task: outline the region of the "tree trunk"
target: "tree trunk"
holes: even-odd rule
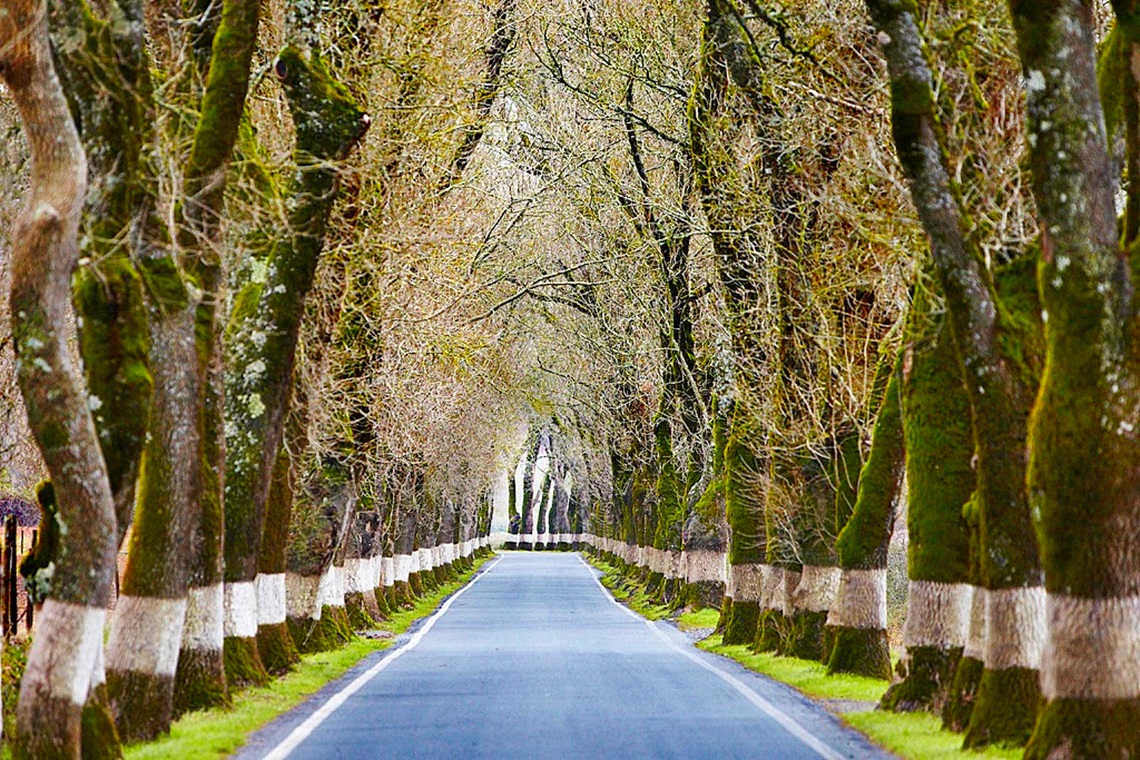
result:
[[[1140,754],[1140,678],[1135,674],[1140,631],[1135,622],[1140,603],[1137,494],[1140,452],[1136,444],[1137,373],[1134,286],[1131,279],[1137,224],[1136,178],[1132,173],[1137,142],[1135,102],[1126,105],[1129,178],[1123,249],[1119,242],[1113,194],[1117,184],[1107,149],[1095,72],[1095,22],[1091,3],[1073,2],[1047,3],[1010,2],[1027,88],[1028,140],[1034,192],[1041,224],[1040,294],[1048,316],[1046,366],[1030,429],[1032,456],[1029,480],[1046,578],[1049,639],[1043,660],[1041,686],[1046,702],[1026,752],[1027,757],[1126,757]],[[1112,3],[1126,40],[1125,101],[1135,100],[1137,9],[1132,1]]]
[[[961,511],[973,493],[976,479],[971,463],[974,449],[969,404],[961,378],[960,364],[948,324],[931,316],[930,294],[919,289],[915,296],[903,360],[901,399],[908,491],[908,570],[909,584],[904,641],[906,655],[899,671],[903,678],[886,692],[880,706],[897,711],[940,710],[967,638],[972,590],[969,584],[969,532]]]
[[[312,286],[324,240],[327,222],[337,195],[338,166],[364,134],[370,122],[332,77],[316,54],[307,57],[289,47],[280,53],[274,68],[286,91],[296,133],[295,157],[298,167],[288,221],[288,233],[269,260],[264,283],[252,283],[244,290],[231,318],[226,349],[227,368],[225,397],[227,434],[225,502],[225,559],[227,594],[243,596],[256,607],[256,576],[268,494],[274,463],[281,445],[296,352],[306,298]],[[232,678],[261,680],[257,651],[257,615],[240,630],[233,628],[226,633],[227,673]]]
[[[29,202],[16,227],[11,248],[12,274],[10,300],[19,380],[31,428],[52,478],[62,526],[58,559],[21,685],[14,750],[17,757],[79,757],[81,716],[100,657],[103,627],[112,590],[117,530],[113,496],[82,381],[66,346],[72,334],[69,311],[71,279],[78,258],[77,231],[86,188],[86,163],[78,135],[52,63],[43,4],[20,1],[9,3],[0,17],[0,73],[21,114],[33,162]]]
[[[1036,389],[1020,346],[1008,340],[1008,321],[963,221],[962,210],[943,160],[943,145],[935,115],[931,76],[913,6],[888,0],[868,0],[867,4],[882,40],[892,89],[892,127],[896,147],[922,224],[929,236],[935,273],[942,289],[965,376],[965,383],[974,422],[983,583],[986,590],[987,619],[986,668],[965,740],[967,748],[998,742],[1023,743],[1029,738],[1040,698],[1037,670],[1045,637],[1045,612],[1041,570],[1025,485],[1028,456],[1026,445],[1026,414]]]
[[[294,493],[294,472],[291,455],[284,445],[279,449],[267,498],[265,528],[261,543],[256,585],[258,600],[258,620],[257,647],[262,663],[270,674],[279,675],[289,671],[300,661],[299,653],[288,631],[286,597],[287,548]],[[301,446],[300,435],[294,436],[296,445]]]
[[[767,557],[767,536],[764,515],[765,494],[763,464],[755,454],[748,430],[744,406],[738,402],[734,408],[732,428],[725,446],[725,504],[730,533],[728,549],[729,580],[725,606],[731,612],[724,625],[724,643],[729,644],[751,644],[755,638],[760,611],[761,573]]]
[[[840,533],[837,542],[837,552],[842,574],[836,599],[829,613],[827,623],[834,642],[828,663],[828,673],[850,673],[880,678],[891,678],[890,654],[886,629],[886,577],[887,555],[896,515],[896,503],[904,465],[904,442],[899,388],[902,370],[901,354],[892,371],[873,429],[870,452],[858,477],[858,494],[853,514]]]

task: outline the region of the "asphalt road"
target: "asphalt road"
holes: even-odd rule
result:
[[[302,706],[255,735],[237,758],[481,758],[485,757],[618,758],[729,758],[890,757],[797,693],[721,658],[694,649],[683,634],[664,623],[650,624],[614,602],[597,581],[597,573],[573,553],[509,553],[487,564],[483,573],[397,648],[375,655]]]

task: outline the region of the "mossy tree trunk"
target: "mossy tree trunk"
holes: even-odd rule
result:
[[[733,566],[731,588],[726,589],[724,624],[735,631],[728,638],[745,640],[747,631],[755,632],[760,611],[760,589],[765,572],[767,538],[763,495],[759,503],[744,509],[740,498],[756,488],[763,465],[756,453],[760,444],[746,433],[748,409],[760,409],[758,399],[769,397],[767,382],[754,371],[775,354],[762,325],[756,324],[753,305],[767,302],[772,288],[764,263],[764,241],[756,238],[756,219],[761,216],[747,182],[743,180],[730,143],[738,137],[742,121],[764,120],[767,111],[751,109],[744,120],[739,117],[730,84],[744,91],[754,84],[752,78],[759,75],[742,49],[740,21],[726,4],[710,0],[704,27],[697,82],[689,106],[690,145],[694,160],[696,183],[710,227],[718,274],[725,290],[736,376],[731,428],[726,439],[723,488],[728,517],[730,565],[741,564],[739,571]],[[747,596],[738,614],[733,594]],[[751,486],[740,478],[752,472]],[[747,551],[741,542],[755,544]]]
[[[913,5],[893,0],[868,0],[867,4],[883,44],[891,84],[893,137],[919,218],[929,236],[935,275],[942,289],[965,376],[965,385],[974,423],[983,584],[986,590],[987,630],[985,669],[964,744],[974,747],[996,742],[1026,742],[1031,731],[1040,698],[1037,670],[1045,637],[1045,603],[1041,569],[1025,486],[1028,461],[1027,438],[1027,409],[1036,390],[1016,338],[1011,340],[1008,319],[964,223],[960,199],[955,193],[943,159],[944,144],[938,130],[932,82]]]
[[[325,230],[337,193],[338,166],[366,132],[370,120],[356,105],[346,89],[334,81],[318,55],[288,47],[279,54],[274,69],[286,92],[296,134],[295,159],[297,167],[286,235],[268,259],[264,282],[250,282],[239,296],[227,330],[226,359],[225,418],[227,423],[225,502],[225,579],[229,595],[255,598],[254,587],[271,476],[281,444],[298,339],[307,296],[312,287],[325,236]],[[226,632],[228,674],[231,679],[260,678],[256,654],[257,618],[248,626]]]
[[[896,514],[896,504],[904,467],[904,442],[899,388],[902,370],[900,358],[894,363],[873,428],[870,451],[858,477],[857,497],[853,513],[839,534],[836,547],[842,574],[836,600],[829,612],[827,622],[833,642],[828,664],[828,673],[849,673],[887,679],[891,674],[890,652],[886,628],[886,578],[887,556]]]
[[[118,545],[131,523],[141,456],[147,431],[153,385],[143,284],[130,254],[146,257],[165,247],[157,217],[152,161],[154,105],[139,1],[114,4],[112,14],[132,23],[108,22],[86,3],[54,4],[51,23],[57,40],[57,61],[89,160],[89,187],[83,223],[82,255],[88,264],[77,269],[74,286],[79,342],[95,424],[115,501]],[[91,756],[117,756],[119,752],[103,672],[99,672],[84,717],[84,752]],[[111,671],[124,665],[115,649],[106,657]],[[156,650],[170,646],[157,631],[151,639]],[[112,671],[111,682],[114,690],[118,676]],[[147,669],[154,663],[132,663]],[[169,651],[157,659],[170,661]],[[122,244],[124,240],[137,241],[134,246]]]
[[[1091,4],[1076,2],[1040,3],[1010,2],[1021,60],[1026,74],[1029,157],[1041,229],[1040,295],[1047,314],[1045,372],[1029,432],[1033,456],[1028,477],[1048,588],[1049,642],[1042,670],[1042,688],[1046,702],[1026,753],[1027,757],[1127,757],[1140,752],[1140,681],[1135,654],[1140,636],[1134,622],[1140,603],[1137,494],[1140,452],[1137,445],[1138,371],[1134,285],[1131,274],[1140,226],[1140,192],[1133,172],[1140,150],[1137,72],[1140,8],[1129,0],[1112,3],[1123,38],[1120,90],[1127,147],[1128,197],[1120,244],[1113,195],[1118,185],[1103,130],[1104,116],[1096,85],[1095,52],[1096,24]]]
[[[718,573],[713,574],[709,560],[724,555],[728,536],[725,501],[725,450],[730,425],[732,404],[728,395],[715,395],[710,408],[712,449],[708,484],[697,499],[684,526],[682,565],[685,585],[684,596],[686,605],[698,608],[707,607],[722,608],[725,596],[725,583]]]
[[[299,661],[299,653],[288,630],[286,600],[286,573],[288,569],[286,557],[295,486],[295,473],[292,457],[284,444],[279,450],[267,496],[265,526],[259,550],[258,574],[257,578],[258,616],[257,647],[262,663],[270,674],[279,675],[292,669]],[[296,409],[296,398],[291,413],[298,427],[303,426],[304,415]],[[292,438],[296,449],[303,445],[299,432]]]
[[[114,499],[81,376],[69,355],[71,277],[78,259],[77,234],[86,188],[87,167],[83,149],[52,61],[46,18],[41,3],[9,2],[0,16],[0,72],[24,124],[32,160],[29,201],[16,226],[11,249],[12,278],[10,295],[13,340],[19,361],[17,375],[33,433],[51,476],[61,525],[68,526],[61,533],[56,565],[21,685],[14,750],[16,757],[78,757],[81,753],[81,716],[99,661],[106,610],[112,593],[117,531]]]
[[[919,283],[913,300],[904,349],[900,392],[907,483],[909,494],[907,510],[909,583],[904,640],[906,654],[899,668],[902,680],[890,687],[880,706],[896,711],[939,710],[967,638],[972,589],[969,583],[969,533],[962,511],[975,489],[976,477],[971,465],[974,449],[969,403],[962,380],[961,366],[948,323],[932,314],[931,297]]]

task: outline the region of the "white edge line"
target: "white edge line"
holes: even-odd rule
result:
[[[600,581],[591,566],[579,554],[579,559],[591,572],[592,579],[610,601],[624,612],[644,624],[673,650],[719,678],[726,683],[795,738],[827,760],[845,760],[846,756],[838,752],[813,735],[799,723],[731,674],[706,661],[695,653],[679,646],[655,626],[653,622],[645,618],[618,602]]]
[[[450,596],[443,604],[408,641],[405,645],[397,648],[351,682],[327,701],[315,712],[299,725],[281,742],[267,754],[263,756],[263,760],[283,760],[304,741],[330,716],[346,701],[376,676],[405,653],[415,648],[434,625],[448,610],[453,602],[469,589],[501,560],[500,558],[484,567],[470,582]]]

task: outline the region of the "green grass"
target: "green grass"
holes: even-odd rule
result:
[[[635,581],[624,577],[616,567],[604,562],[592,555],[582,555],[595,567],[603,573],[602,582],[615,598],[649,620],[660,620],[671,616],[674,611],[670,606],[659,604],[650,598],[644,587]]]
[[[708,628],[715,628],[718,622],[720,614],[719,610],[712,608],[701,608],[703,609],[684,611],[676,621],[679,629],[686,630]]]
[[[941,730],[941,719],[929,713],[897,713],[874,711],[848,714],[841,716],[848,724],[867,735],[882,747],[903,757],[925,760],[939,760],[943,758],[1005,758],[1011,760],[1022,757],[1024,751],[1020,748],[1004,748],[994,747],[978,752],[961,750],[962,735]]]
[[[175,723],[169,735],[157,741],[124,747],[124,756],[129,760],[145,760],[176,757],[180,760],[209,760],[224,757],[243,745],[248,735],[299,704],[329,682],[340,677],[369,654],[390,647],[393,641],[357,638],[344,647],[334,651],[303,656],[301,664],[292,672],[261,688],[249,689],[235,695],[233,709],[216,709],[189,714]],[[416,602],[413,608],[396,613],[377,627],[397,635],[406,631],[415,621],[432,613],[446,597],[462,587],[471,576],[465,575],[462,580],[448,583]],[[476,560],[476,570],[488,560]]]
[[[847,675],[828,676],[824,665],[820,662],[777,656],[770,653],[756,654],[744,645],[726,646],[720,643],[722,638],[718,634],[699,642],[698,647],[733,659],[750,669],[792,686],[808,696],[825,699],[842,699],[878,702],[888,685],[887,681],[859,676]]]
[[[339,650],[303,656],[301,664],[292,672],[272,682],[266,687],[246,690],[235,696],[232,710],[216,709],[188,714],[174,724],[168,736],[154,742],[124,747],[124,757],[133,760],[144,760],[176,757],[180,760],[201,760],[224,757],[243,745],[247,736],[279,715],[298,705],[330,681],[338,678],[367,655],[391,646],[391,640],[377,640],[358,638]]]
[[[841,714],[841,719],[882,747],[908,760],[939,760],[943,758],[1020,758],[1022,749],[997,747],[975,752],[961,750],[962,735],[941,730],[941,719],[928,713],[895,713],[867,710]],[[697,643],[701,649],[736,660],[748,668],[791,686],[810,698],[826,700],[847,700],[877,704],[888,685],[887,681],[851,675],[827,675],[823,663],[752,652],[747,646],[724,646],[718,634]],[[588,555],[589,562],[606,574],[602,581],[617,599],[653,620],[668,616],[669,612],[649,602],[644,591],[633,579],[621,576],[619,569]],[[683,629],[716,627],[720,610],[705,609],[685,612],[675,622]],[[653,614],[645,615],[646,606]]]

